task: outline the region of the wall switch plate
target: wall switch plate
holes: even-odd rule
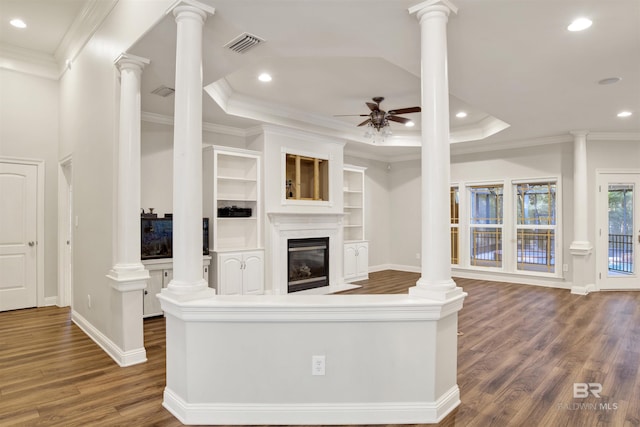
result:
[[[312,375],[315,376],[324,376],[325,374],[325,356],[323,355],[316,355],[312,356]]]

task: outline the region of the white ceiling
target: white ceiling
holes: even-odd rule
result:
[[[391,125],[395,136],[385,142],[388,146],[373,146],[362,137],[363,129],[355,127],[362,117],[334,117],[341,114],[367,114],[365,102],[376,96],[384,96],[383,110],[420,105],[420,27],[415,17],[406,12],[417,0],[200,0],[217,10],[205,23],[203,68],[205,84],[225,109],[205,95],[203,119],[212,124],[231,127],[240,133],[265,121],[313,130],[349,141],[346,150],[381,159],[396,159],[419,152],[417,147],[399,147],[418,143],[419,126],[410,131],[395,122]],[[453,142],[460,147],[501,145],[565,135],[572,130],[629,133],[640,133],[640,0],[454,0],[460,11],[449,18],[448,37],[451,128]],[[53,55],[67,30],[86,5],[101,0],[0,0],[0,43]],[[175,86],[175,24],[170,14],[128,51],[152,60],[143,73],[143,111],[162,116],[173,116],[173,97],[163,98],[149,93],[159,85]],[[244,31],[266,39],[264,43],[241,55],[222,47]],[[569,33],[565,27],[577,16],[588,16],[595,24],[583,33]],[[31,24],[25,32],[8,27],[6,21],[17,14]],[[266,85],[255,80],[261,71],[270,71],[274,80]],[[600,79],[617,76],[623,79],[615,85],[597,85]],[[615,116],[621,110],[630,110],[635,114],[625,120]],[[462,108],[470,113],[466,119],[457,119],[453,114]],[[419,123],[419,113],[406,115]],[[491,135],[492,130],[507,128]]]

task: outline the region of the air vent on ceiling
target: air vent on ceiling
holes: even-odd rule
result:
[[[237,53],[244,53],[248,50],[252,48],[265,41],[265,40],[259,37],[245,32],[235,38],[223,46]]]
[[[167,97],[175,93],[175,89],[168,87],[164,85],[162,85],[157,88],[150,93],[152,93],[156,95],[158,95],[162,97]]]

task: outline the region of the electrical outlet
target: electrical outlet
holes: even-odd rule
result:
[[[563,264],[563,270],[564,272],[568,272],[569,271],[569,267],[568,264]]]
[[[325,374],[325,356],[323,355],[316,355],[312,356],[312,375],[315,376],[324,376]]]
[[[420,253],[416,253],[416,259],[418,259],[418,261],[421,257]]]

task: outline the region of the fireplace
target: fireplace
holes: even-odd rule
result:
[[[288,293],[295,292],[321,287],[329,286],[329,237],[323,237],[320,238],[288,239]]]

